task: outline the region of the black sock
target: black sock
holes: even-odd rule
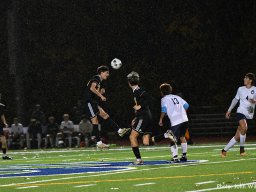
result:
[[[164,139],[164,135],[162,134],[160,135],[154,136],[154,141],[157,142],[158,142]]]
[[[141,159],[140,150],[139,152],[139,147],[132,147],[133,152],[135,156],[137,159]]]
[[[244,147],[245,146],[240,146],[240,153],[241,153],[245,152]]]
[[[183,156],[186,156],[186,153],[183,153]]]
[[[100,137],[98,125],[97,124],[93,124],[92,136],[95,136],[97,141],[99,141]]]
[[[6,148],[2,148],[3,153],[5,156],[7,149]]]
[[[117,125],[118,124],[111,119],[112,118],[107,118],[105,121],[106,125],[113,128],[114,128],[117,132],[120,127]]]

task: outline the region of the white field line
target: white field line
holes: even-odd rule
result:
[[[75,149],[67,150],[63,149],[65,150],[50,150],[30,151],[9,151],[9,154],[29,154],[40,154],[57,153],[66,153],[83,152],[88,152],[86,151],[96,152],[100,150],[92,149]],[[193,145],[188,147],[192,149],[209,148],[218,148],[222,149],[225,145],[226,144],[221,145],[222,144],[217,145]],[[160,146],[157,146],[153,147],[140,147],[141,150],[153,150],[164,149],[168,149],[171,147],[167,146],[166,147]],[[131,149],[127,147],[128,148],[118,148],[110,149],[107,151],[130,151]],[[246,144],[246,147],[252,146],[256,146],[256,144],[249,143],[251,144]]]
[[[84,185],[74,186],[76,188],[86,187],[95,186],[97,184],[88,184]]]
[[[204,182],[200,182],[194,184],[196,185],[202,185],[206,184],[215,183],[217,181],[206,181]]]
[[[26,187],[18,187],[15,189],[24,189],[33,188],[37,188],[39,186],[28,186]]]
[[[139,186],[152,185],[157,184],[155,183],[141,183],[143,184],[138,184],[132,185],[136,187]]]
[[[0,187],[4,187],[11,186],[28,184],[43,183],[55,181],[59,181],[66,180],[82,178],[100,177],[108,175],[123,174],[125,174],[129,172],[136,172],[147,171],[163,169],[176,168],[184,167],[188,166],[192,166],[205,164],[209,165],[213,164],[230,163],[234,162],[247,161],[256,160],[256,158],[250,158],[246,159],[231,160],[223,161],[211,162],[199,163],[195,163],[178,165],[170,166],[168,163],[167,166],[162,167],[158,167],[142,169],[137,169],[120,171],[103,173],[102,174],[88,175],[82,175],[80,176],[76,175],[72,177],[57,178],[53,179],[41,180],[29,182],[18,183],[14,183],[2,185],[0,185]]]
[[[193,191],[185,191],[188,192],[200,192],[211,191],[215,190],[228,189],[241,189],[239,190],[246,189],[252,189],[252,190],[254,189],[255,191],[256,187],[256,182],[253,182],[249,183],[238,184],[230,185],[222,185],[221,187],[221,185],[214,188],[209,188]],[[248,186],[247,188],[244,186]]]

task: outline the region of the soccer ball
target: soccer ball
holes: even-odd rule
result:
[[[111,63],[111,67],[114,69],[119,69],[122,65],[122,64],[121,60],[120,60],[116,58],[112,60]]]

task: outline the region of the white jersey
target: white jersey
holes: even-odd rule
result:
[[[245,115],[247,119],[252,119],[254,114],[255,106],[256,105],[249,102],[249,99],[256,99],[256,87],[254,86],[253,86],[250,88],[246,88],[246,86],[241,86],[243,87],[239,87],[237,93],[235,97],[238,100],[240,100],[240,102],[239,106],[237,110],[237,113],[240,113]]]
[[[183,105],[187,103],[187,102],[180,97],[176,95],[169,94],[169,95],[164,96],[161,100],[161,105],[162,109],[164,106],[167,110],[167,114],[170,120],[172,126],[174,126],[184,122],[187,122],[188,120],[187,114],[185,109],[184,109]]]

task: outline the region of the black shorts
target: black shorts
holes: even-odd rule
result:
[[[86,114],[87,118],[91,119],[92,118],[98,115],[99,111],[98,104],[93,102],[86,102],[84,108],[84,113]]]
[[[151,116],[147,115],[143,115],[141,116],[135,117],[135,121],[132,127],[132,129],[143,135],[147,135],[148,134],[152,135],[152,133],[153,125]]]
[[[238,122],[243,119],[247,120],[246,116],[245,115],[240,113],[236,113],[236,119]]]
[[[0,125],[0,136],[3,136],[4,134],[3,126],[2,128]]]
[[[177,138],[184,137],[185,137],[186,130],[188,129],[188,122],[184,122],[182,123],[181,123],[177,125],[171,127],[171,130]]]

